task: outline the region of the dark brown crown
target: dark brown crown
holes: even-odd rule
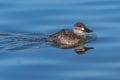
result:
[[[80,27],[84,26],[83,27],[86,25],[82,24],[84,23],[78,22],[73,26]]]

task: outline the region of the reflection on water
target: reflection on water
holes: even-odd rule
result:
[[[82,42],[81,42],[77,45],[73,45],[73,46],[58,44],[47,42],[46,43],[46,39],[49,35],[48,34],[36,33],[9,33],[5,32],[7,33],[0,33],[0,48],[1,50],[5,49],[3,50],[17,51],[26,50],[35,49],[46,48],[52,46],[50,47],[54,47],[62,49],[69,49],[74,48],[74,51],[79,54],[81,53],[81,54],[87,51],[87,50],[94,49],[90,47],[85,47],[85,44]],[[96,39],[96,35],[92,33],[87,33],[86,43],[90,42]]]
[[[78,54],[82,54],[91,49],[95,49],[92,47],[85,47],[85,44],[80,44],[79,42],[79,45],[75,46],[77,45],[73,46],[66,45],[62,45],[58,44],[60,45],[55,45],[55,47],[62,49],[69,49],[74,48],[74,51]]]

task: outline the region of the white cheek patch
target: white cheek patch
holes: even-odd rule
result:
[[[84,30],[84,28],[81,28],[81,30]]]
[[[81,30],[77,31],[79,33],[83,33],[83,31],[79,31]]]
[[[74,30],[74,33],[79,34],[83,33],[83,31],[81,30]]]

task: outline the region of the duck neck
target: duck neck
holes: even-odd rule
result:
[[[81,38],[81,36],[84,40],[86,37],[86,35],[84,31],[80,31],[80,30],[73,29],[74,34]]]
[[[84,40],[86,37],[85,33],[79,33],[81,34],[76,34],[77,36],[81,38],[81,36]]]

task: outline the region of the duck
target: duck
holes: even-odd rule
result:
[[[77,44],[81,43],[85,44],[86,34],[84,33],[89,32],[87,33],[94,32],[92,30],[87,28],[86,25],[82,24],[84,23],[78,22],[74,24],[74,26],[72,30],[68,29],[63,29],[53,34],[48,36],[46,39],[47,42],[51,42],[63,45],[73,46],[74,45],[79,45]]]

